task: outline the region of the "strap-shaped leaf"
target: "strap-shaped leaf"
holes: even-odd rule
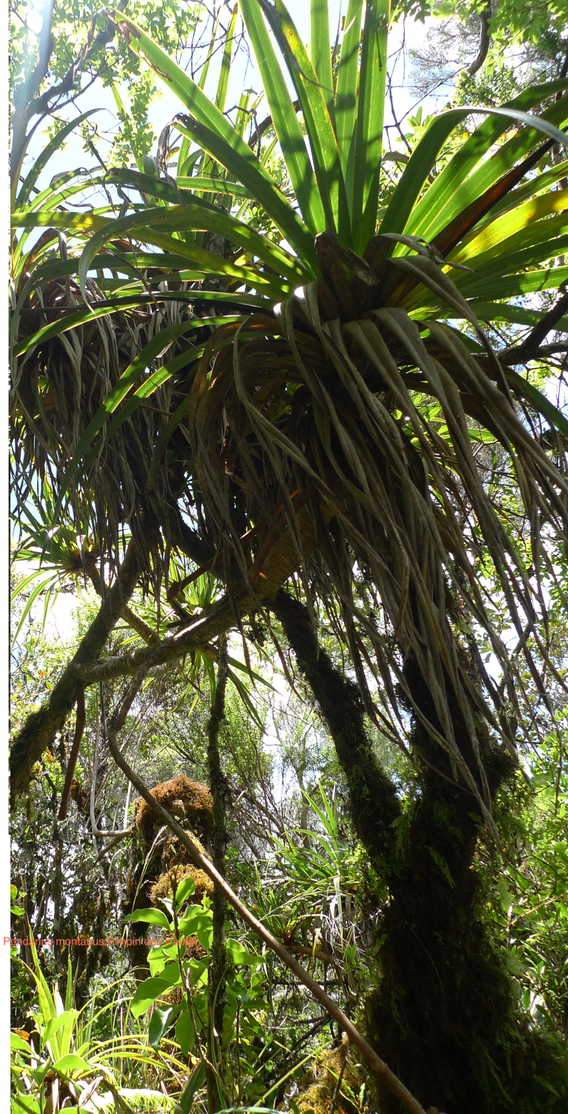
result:
[[[530,178],[521,185],[511,191],[492,208],[490,219],[513,208],[525,200],[535,196],[549,189],[563,178],[568,176],[568,160],[565,160],[552,169],[539,172],[536,176]]]
[[[335,111],[330,37],[328,0],[311,0],[310,9],[310,59],[325,98],[332,124],[335,124]]]
[[[275,0],[274,6],[266,0],[259,0],[260,4],[286,62],[292,80],[301,104],[321,199],[325,214],[327,228],[335,230],[346,245],[351,246],[351,228],[348,202],[336,138],[325,97],[306,49],[290,15],[282,0]]]
[[[208,98],[194,81],[139,27],[120,12],[116,12],[114,17],[121,32],[131,48],[139,56],[145,59],[157,75],[179,98],[195,119],[195,126],[189,117],[185,131],[200,145],[251,191],[256,200],[260,203],[297,253],[315,264],[315,255],[310,234],[275,185],[265,169],[229,121]]]
[[[99,110],[92,108],[62,127],[43,150],[34,162],[21,187],[16,200],[16,210],[26,205],[31,195],[32,191],[39,176],[57,149],[62,145],[73,130],[92,115]]]
[[[352,197],[351,207],[353,238],[353,247],[361,254],[375,232],[377,211],[387,69],[387,47],[390,12],[390,0],[367,0],[362,40],[359,85],[357,97],[357,119],[347,181],[348,196]]]
[[[470,299],[494,299],[518,297],[528,293],[532,293],[552,289],[557,289],[564,283],[568,282],[568,266],[557,267],[551,265],[543,268],[534,267],[534,269],[522,273],[505,275],[468,276],[467,286],[463,279],[458,278],[457,282],[465,296]],[[530,266],[541,261],[536,258]]]
[[[360,36],[363,7],[362,0],[349,0],[341,46],[337,74],[335,104],[335,118],[339,156],[345,180],[349,177],[349,166],[357,116],[357,96]]]
[[[179,194],[175,187],[164,181],[129,170],[123,170],[110,173],[106,181],[134,187],[150,196],[155,196],[174,203],[172,209],[148,210],[136,213],[136,225],[143,223],[147,212],[147,223],[153,227],[157,222],[162,225],[171,220],[173,227],[181,231],[183,227],[216,232],[225,239],[235,242],[270,265],[277,271],[298,283],[310,276],[299,264],[297,260],[264,236],[222,209],[192,194],[182,195],[183,205],[179,204]]]
[[[527,201],[487,224],[481,230],[473,232],[447,257],[449,261],[474,267],[492,256],[500,254],[504,251],[512,253],[518,246],[533,242],[538,242],[540,236],[550,237],[568,230],[568,216],[563,216],[563,212],[568,209],[568,189],[549,193]],[[558,213],[552,227],[548,227],[551,222],[542,219]],[[542,227],[537,227],[537,222],[543,222]]]
[[[471,301],[472,308],[480,320],[488,322],[495,320],[502,320],[534,327],[542,320],[542,314],[537,311],[505,302],[483,302]],[[555,323],[554,330],[568,332],[568,315]]]
[[[62,318],[45,326],[14,345],[13,352],[14,357],[24,354],[32,348],[95,318],[102,318],[120,310],[124,311],[140,307],[140,295],[132,295],[131,297],[117,298],[112,305],[106,305],[100,306],[96,304],[87,307],[83,306],[67,314]],[[37,313],[42,313],[40,308]]]
[[[563,98],[537,116],[510,105],[497,109],[475,109],[476,113],[497,117],[497,124],[491,129],[483,123],[450,161],[416,206],[406,230],[430,240],[462,209],[489,188],[511,169],[519,159],[526,155],[539,139],[539,133],[562,145],[566,145],[567,137],[556,125],[564,123],[568,115],[568,98]],[[482,158],[507,127],[500,124],[508,115],[510,119],[528,125],[508,141],[489,159],[482,163]],[[527,90],[516,100],[521,102],[526,93],[526,99],[538,104],[533,90]],[[471,143],[478,137],[478,144]]]
[[[221,193],[229,193],[233,196],[247,200],[253,196],[251,192],[243,186],[224,177],[206,176],[198,175],[190,177],[181,175],[176,178],[176,185],[183,194],[185,190],[195,193],[205,192],[214,194]]]
[[[326,219],[316,180],[293,103],[275,53],[257,0],[241,0],[242,13],[261,75],[264,89],[281,149],[303,219],[314,236],[325,229]]]
[[[85,472],[102,447],[102,442],[94,442],[98,434],[122,401],[151,363],[168,344],[184,334],[207,322],[202,319],[192,319],[162,330],[148,342],[123,373],[111,392],[92,419],[79,441],[63,477],[53,515],[54,525],[58,521],[62,506],[72,481],[80,469]],[[122,424],[139,403],[140,399],[147,397],[179,368],[180,361],[189,362],[200,354],[199,349],[189,349],[152,374],[136,391],[137,398],[130,400],[130,408],[125,406],[113,428],[106,431],[105,440]],[[210,319],[214,325],[219,323],[218,319]]]
[[[535,409],[547,419],[551,425],[560,431],[564,436],[568,438],[568,420],[565,415],[546,398],[536,387],[523,377],[508,367],[505,373],[510,383],[533,405]]]
[[[180,206],[165,209],[147,210],[109,221],[93,235],[83,251],[79,264],[78,272],[81,289],[87,302],[86,279],[93,257],[109,238],[135,229],[139,237],[146,242],[174,252],[191,262],[206,273],[227,276],[241,281],[254,288],[266,286],[273,289],[277,296],[287,290],[287,285],[279,281],[278,276],[268,275],[257,268],[253,269],[233,263],[194,245],[189,245],[167,234],[157,231],[156,226],[175,223],[176,229],[185,227],[191,229],[196,227],[195,215],[198,206]],[[199,210],[198,227],[207,225],[206,219],[209,209]],[[294,275],[292,282],[297,284],[298,278]]]
[[[506,119],[498,113],[484,122],[465,143],[442,171],[420,201],[420,195],[442,149],[451,133],[470,113],[471,109],[458,109],[443,113],[434,119],[413,153],[395,190],[380,227],[380,231],[406,231],[432,239],[435,234],[434,224],[440,217],[440,227],[449,222],[453,213],[446,207],[488,151],[507,127]],[[528,110],[547,97],[568,87],[568,81],[562,80],[524,90],[511,104],[511,111]],[[498,163],[492,162],[493,182],[500,178],[534,142],[534,133],[523,132],[515,138],[517,142],[514,151],[509,146],[505,163],[502,149]],[[467,196],[460,192],[460,204],[462,208],[492,184],[489,175],[482,186]],[[529,121],[533,127],[537,118],[531,116]]]

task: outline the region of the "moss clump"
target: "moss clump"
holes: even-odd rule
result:
[[[211,832],[213,824],[213,801],[209,789],[204,785],[181,774],[156,786],[150,794],[181,823],[187,821],[190,828],[199,834],[205,836]],[[137,830],[141,835],[145,844],[150,845],[162,823],[145,800],[139,799],[135,802],[134,815],[134,823]]]
[[[188,898],[189,903],[198,903],[206,892],[209,896],[213,891],[214,887],[212,882],[205,872],[189,864],[179,864],[172,867],[157,879],[150,892],[152,904],[157,905],[164,898],[172,899],[174,882],[178,886],[184,878],[191,877],[195,883],[195,893]]]
[[[295,1099],[295,1103],[302,1114],[312,1111],[316,1114],[330,1114],[333,1104],[347,1114],[354,1114],[359,1108],[356,1097],[359,1092],[364,1078],[361,1067],[348,1056],[350,1047],[347,1037],[343,1037],[341,1043],[335,1048],[321,1050],[315,1057],[311,1069],[298,1083],[298,1093]],[[335,1094],[341,1079],[339,1095]]]

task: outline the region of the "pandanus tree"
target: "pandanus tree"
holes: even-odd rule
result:
[[[446,146],[473,111],[466,106],[435,116],[390,194],[381,179],[388,27],[392,17],[388,0],[350,0],[340,39],[331,44],[326,0],[312,0],[310,47],[306,49],[282,0],[240,0],[239,9],[262,81],[269,116],[257,122],[258,101],[245,92],[233,114],[225,112],[231,52],[229,36],[214,100],[121,11],[115,14],[117,31],[182,103],[161,138],[157,160],[104,174],[106,193],[119,202],[79,214],[68,211],[67,197],[85,184],[77,177],[34,196],[38,167],[16,188],[13,406],[16,495],[44,552],[62,561],[62,539],[81,536],[67,551],[67,570],[86,568],[103,596],[100,613],[45,705],[21,728],[12,748],[13,794],[24,792],[33,765],[88,684],[142,673],[211,647],[211,641],[257,611],[287,641],[327,724],[345,774],[355,829],[388,896],[376,949],[377,983],[366,1005],[367,1037],[423,1105],[455,1112],[562,1109],[567,1076],[545,1042],[522,1025],[502,957],[484,928],[475,854],[483,833],[500,848],[494,801],[515,776],[525,712],[518,671],[527,667],[546,702],[546,592],[558,572],[549,547],[568,525],[565,455],[568,421],[520,368],[566,351],[558,335],[568,327],[567,267],[557,261],[568,245],[566,162],[546,163],[568,115],[565,79],[528,89],[502,108],[481,113],[461,145]],[[406,808],[376,758],[366,726],[370,718],[402,745],[415,766],[416,792]],[[105,659],[105,639],[123,613],[148,644]],[[196,617],[183,612],[184,590],[204,573],[219,585],[217,598]],[[141,625],[127,603],[139,583],[157,596],[156,626]],[[343,671],[318,643],[317,619],[328,614],[348,662]],[[492,592],[503,598],[517,643],[514,655],[493,620]],[[518,304],[524,294],[561,290],[546,310]],[[399,1098],[381,1089],[380,1110],[399,1110]],[[502,321],[518,327],[514,345],[499,340]],[[182,625],[163,637],[173,608]],[[41,522],[28,510],[32,497],[44,509]],[[482,642],[492,655],[489,673],[478,649]]]

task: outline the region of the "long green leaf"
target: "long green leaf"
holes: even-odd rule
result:
[[[257,0],[241,0],[242,12],[260,72],[272,119],[302,216],[313,236],[325,230],[326,220],[316,178],[314,174],[292,100],[266,28]]]
[[[522,393],[540,414],[546,417],[550,424],[568,437],[568,418],[556,407],[531,383],[510,368],[505,371],[508,381]]]
[[[215,101],[215,105],[222,114],[225,110],[226,97],[228,87],[231,63],[231,56],[233,48],[237,16],[238,12],[239,4],[235,2],[233,9],[224,47],[222,55],[221,64]]]
[[[43,150],[34,162],[21,187],[16,200],[16,209],[23,207],[28,201],[38,178],[54,153],[65,141],[70,134],[84,121],[100,109],[89,110],[70,122],[63,126]]]
[[[174,203],[171,208],[156,210],[143,210],[130,217],[116,218],[125,222],[132,220],[132,228],[146,223],[151,227],[171,221],[173,227],[181,231],[184,227],[215,232],[224,238],[237,243],[297,283],[308,277],[295,259],[264,236],[223,210],[200,198],[190,195],[183,199],[183,205],[179,206],[179,196],[170,184],[130,170],[112,172],[106,180],[126,186],[130,185],[151,196],[156,196]],[[109,234],[113,236],[123,230],[130,230],[129,224],[113,224]],[[94,237],[100,247],[102,241],[100,237]]]
[[[568,282],[568,266],[559,267],[551,266],[540,268],[535,265],[540,261],[534,260],[529,264],[533,269],[518,274],[478,276],[467,276],[467,282],[462,278],[457,278],[456,283],[469,299],[495,299],[519,297],[526,294],[553,289],[557,289],[564,283]]]
[[[351,198],[351,216],[354,249],[361,254],[375,232],[377,211],[387,69],[387,48],[390,13],[390,0],[367,0],[362,41],[360,74],[357,101],[357,115],[352,158],[349,162],[349,171],[347,181],[348,194]]]
[[[335,102],[335,116],[339,156],[344,176],[347,180],[357,116],[357,96],[360,34],[363,7],[362,0],[349,0],[338,66]]]
[[[200,193],[229,193],[233,196],[244,199],[251,199],[252,193],[243,186],[224,177],[195,175],[190,177],[184,176],[177,176],[176,183],[183,196],[185,191]]]
[[[466,155],[470,139],[456,154],[416,206],[405,230],[430,240],[463,209],[514,166],[515,162],[533,147],[543,133],[563,145],[568,138],[552,121],[564,122],[568,112],[568,98],[563,98],[538,117],[530,113],[507,107],[500,109],[475,109],[479,113],[495,115],[500,119],[510,114],[511,118],[528,125],[506,143],[489,159],[481,164],[481,158],[491,146],[487,141],[487,134],[483,125],[474,132],[471,140],[480,132],[485,141]],[[505,129],[500,127],[499,134]]]
[[[499,113],[509,111],[506,106],[482,124],[453,157],[420,201],[420,195],[441,151],[452,132],[471,113],[470,109],[458,109],[443,113],[434,119],[414,151],[396,188],[380,227],[381,232],[410,232],[432,239],[437,229],[438,218],[441,227],[449,221],[455,213],[447,208],[451,200],[459,194],[459,205],[463,208],[491,184],[491,177],[468,193],[460,192],[465,181],[507,127],[506,119]],[[567,87],[568,82],[563,80],[525,90],[511,104],[511,111],[528,109]],[[504,163],[502,153],[498,163],[492,162],[493,181],[502,176],[535,141],[534,132],[523,132],[518,138],[513,150],[507,145],[509,156]],[[530,116],[530,122],[533,126],[537,117]]]
[[[283,55],[302,107],[321,199],[325,214],[327,228],[336,230],[342,242],[350,247],[352,238],[348,201],[338,148],[337,141],[324,94],[305,47],[282,0],[275,0],[274,8],[267,0],[258,0]]]
[[[310,9],[310,59],[325,98],[332,123],[335,127],[335,113],[329,20],[329,9],[328,0],[311,0]]]
[[[447,257],[449,261],[475,267],[483,261],[504,251],[510,254],[520,245],[533,242],[538,243],[541,236],[548,239],[555,235],[568,230],[568,216],[564,215],[564,210],[568,211],[568,190],[553,192],[528,201],[487,224],[479,231],[475,230]],[[559,215],[552,221],[543,219],[554,213]]]
[[[244,185],[252,191],[255,198],[263,207],[299,256],[310,261],[317,270],[312,239],[308,231],[285,200],[260,162],[226,118],[210,101],[195,82],[139,27],[120,12],[115,12],[114,18],[120,31],[133,51],[146,60],[157,75],[179,98],[195,119],[188,118],[185,128],[179,128],[218,161]]]
[[[105,305],[101,307],[96,304],[86,307],[82,307],[67,314],[61,319],[45,326],[16,344],[13,349],[13,356],[19,356],[32,348],[95,318],[101,318],[117,312],[138,308],[140,304],[140,296],[133,296],[129,298],[118,298],[111,306]]]
[[[192,319],[162,330],[151,339],[121,375],[113,390],[101,406],[87,427],[79,441],[61,483],[53,515],[54,525],[57,523],[63,503],[71,482],[90,451],[93,460],[93,443],[96,436],[122,401],[151,363],[171,342],[197,326],[201,321]]]
[[[472,301],[471,305],[479,320],[489,322],[496,320],[502,320],[513,323],[534,327],[542,320],[542,313],[506,302],[502,303],[496,302],[482,302]],[[557,322],[554,327],[556,331],[563,331],[568,332],[568,315]]]

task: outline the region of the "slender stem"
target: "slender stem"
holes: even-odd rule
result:
[[[227,956],[225,942],[225,923],[227,900],[222,890],[215,886],[212,899],[213,935],[209,970],[208,999],[211,1040],[210,1059],[214,1063],[217,1058],[217,1072],[207,1071],[208,1113],[213,1114],[225,1105],[225,1100],[220,1093],[219,1080],[224,1083],[223,1027],[226,999]],[[213,798],[213,827],[212,840],[213,862],[220,875],[225,875],[225,851],[227,835],[225,803],[227,784],[222,770],[219,749],[219,733],[225,710],[225,695],[228,669],[226,636],[222,635],[219,640],[217,679],[208,727],[208,763],[210,787]]]
[[[77,706],[75,730],[73,741],[69,757],[64,786],[61,799],[58,820],[63,820],[66,816],[70,793],[80,746],[86,722],[85,690],[83,685],[79,685],[77,689]]]

